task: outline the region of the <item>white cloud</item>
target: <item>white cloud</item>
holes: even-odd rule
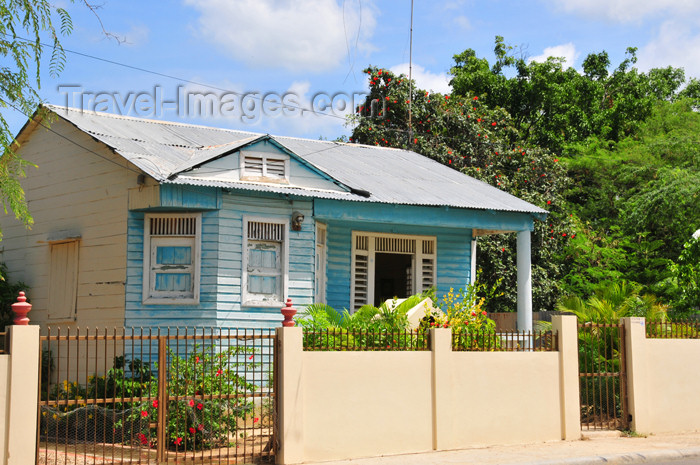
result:
[[[454,20],[455,24],[459,27],[465,30],[469,30],[472,28],[470,20],[465,16],[464,15],[460,15],[454,18]]]
[[[317,72],[335,68],[341,64],[349,54],[353,57],[357,51],[365,52],[373,49],[369,42],[376,25],[376,9],[370,0],[359,1],[315,0],[183,0],[201,13],[198,21],[200,34],[236,59],[254,67],[267,68],[283,68],[294,71]]]
[[[423,89],[446,94],[450,94],[452,90],[449,84],[449,78],[447,74],[443,74],[433,73],[427,70],[422,66],[414,63],[412,66],[412,79],[416,82],[416,86]],[[389,69],[396,74],[404,74],[408,77],[409,71],[409,63],[403,63],[392,67]]]
[[[641,70],[645,71],[651,68],[672,66],[685,68],[686,77],[695,76],[700,76],[700,32],[696,25],[676,20],[670,20],[663,23],[655,37],[638,51],[638,61],[636,66]]]
[[[549,0],[554,6],[567,12],[594,18],[601,18],[617,22],[635,22],[650,16],[655,17],[662,14],[669,14],[673,16],[681,16],[700,11],[700,3],[696,0]]]
[[[535,61],[540,63],[545,62],[550,57],[563,57],[565,61],[564,68],[573,67],[575,61],[579,55],[573,42],[568,43],[545,48],[541,55],[529,58],[529,62]]]

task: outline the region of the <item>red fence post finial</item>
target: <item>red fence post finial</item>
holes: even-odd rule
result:
[[[297,311],[297,310],[292,307],[292,300],[288,298],[285,307],[281,308],[281,312],[284,316],[284,319],[282,323],[282,327],[291,327],[295,326],[295,322],[294,322],[293,318]]]
[[[15,315],[13,321],[15,325],[28,325],[30,320],[27,316],[27,313],[32,309],[32,305],[26,302],[27,299],[24,291],[20,291],[17,300],[18,302],[11,305],[13,311]]]

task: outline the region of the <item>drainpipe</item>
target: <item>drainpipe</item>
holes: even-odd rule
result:
[[[532,331],[532,291],[531,268],[531,239],[529,230],[517,232],[517,260],[516,264],[517,268],[517,329],[520,331]]]

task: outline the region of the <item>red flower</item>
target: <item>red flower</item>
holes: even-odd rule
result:
[[[191,434],[195,434],[195,430],[196,431],[194,427],[190,427],[189,430],[189,431]]]
[[[492,126],[496,126],[498,124],[496,122],[492,122]]]
[[[195,403],[194,400],[191,399],[189,402],[189,406],[192,407],[193,407]]]
[[[152,405],[154,408],[158,408],[158,400],[154,400],[152,404]]]
[[[552,161],[557,162],[560,160],[556,158]]]
[[[469,321],[467,320],[463,323],[466,325],[470,324],[469,323]]]
[[[550,199],[549,201],[548,199],[547,204],[550,205],[551,203]]]
[[[256,416],[253,421],[253,423],[257,423],[259,420],[258,416],[257,418]]]
[[[172,442],[176,445],[180,445],[181,444],[183,439],[182,437],[179,437],[177,438]]]
[[[203,406],[203,404],[199,403],[198,403],[196,407],[198,410],[202,410]]]
[[[485,316],[487,315],[487,312],[486,311],[482,311],[482,315]]]
[[[199,355],[198,357],[197,355],[195,358],[195,363],[199,363],[200,359]]]
[[[473,100],[478,100],[478,96],[474,96],[476,97],[473,97]]]
[[[141,433],[139,433],[138,438],[142,445],[148,445],[149,443],[148,439],[145,434]]]
[[[445,95],[445,98],[446,100],[450,98],[450,96],[449,95]]]
[[[203,424],[198,424],[197,429],[199,431],[203,431]]]
[[[502,252],[506,251],[505,250],[505,248],[502,248]]]
[[[249,358],[249,360],[252,360],[254,357],[254,355],[251,355]]]
[[[222,370],[220,369],[218,369],[215,376],[217,376],[217,377],[221,375],[222,374]]]
[[[568,235],[566,233],[562,233],[562,236],[565,237]]]
[[[141,410],[141,415],[142,417],[146,417],[148,416],[148,412],[144,410],[142,412]]]

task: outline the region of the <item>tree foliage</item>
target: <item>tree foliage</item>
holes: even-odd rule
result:
[[[609,55],[604,51],[590,54],[584,59],[582,74],[570,67],[566,69],[563,57],[550,57],[545,62],[529,61],[524,56],[516,56],[517,50],[505,43],[503,37],[496,36],[494,52],[496,59],[490,66],[487,59],[477,57],[474,50],[468,49],[454,57],[455,65],[451,68],[453,95],[481,95],[490,107],[503,107],[513,118],[514,125],[524,139],[561,155],[568,143],[584,141],[592,135],[607,140],[617,141],[635,132],[639,124],[649,117],[656,102],[660,100],[672,100],[680,96],[697,97],[699,84],[694,81],[685,90],[679,91],[685,82],[684,70],[672,67],[653,69],[646,73],[636,70],[636,48],[628,47],[626,58],[611,72]],[[512,71],[514,75],[508,76],[505,72]]]
[[[412,132],[408,132],[409,81],[405,75],[398,75],[383,69],[372,67],[366,70],[370,86],[370,93],[363,104],[358,107],[351,141],[374,145],[397,147],[415,151],[550,211],[550,215],[546,222],[537,221],[532,236],[533,299],[535,307],[552,309],[558,297],[557,284],[563,269],[561,263],[554,259],[568,240],[570,232],[563,196],[568,180],[558,158],[548,150],[522,142],[512,118],[501,108],[490,108],[483,104],[479,95],[458,96],[433,93],[414,88],[412,106]],[[489,287],[498,286],[499,296],[486,302],[489,311],[514,311],[516,304],[515,234],[485,237],[479,240],[478,266],[483,269],[482,280]]]

